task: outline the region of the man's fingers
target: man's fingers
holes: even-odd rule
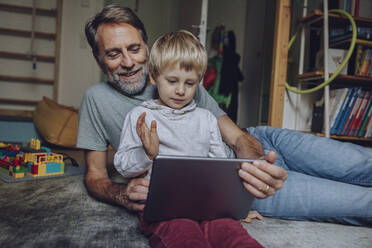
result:
[[[266,155],[266,159],[268,162],[273,164],[275,162],[276,158],[276,153],[274,151],[271,151]]]
[[[246,189],[256,197],[259,198],[265,198],[270,195],[272,195],[275,193],[275,189],[271,187],[270,186],[266,192],[266,186],[269,185],[265,183],[257,179],[257,178],[246,171],[242,169],[241,168],[238,172],[240,177],[243,179],[243,184]]]
[[[133,211],[143,211],[145,207],[145,204],[142,203],[128,202],[127,207],[128,210]]]
[[[266,161],[262,160],[255,160],[253,164],[261,171],[265,172],[266,174],[271,176],[272,178],[276,179],[276,182],[283,182],[287,179],[288,175],[285,169],[282,168],[276,165]],[[271,185],[274,186],[278,186],[280,189],[282,185]],[[275,157],[275,152],[274,155]]]
[[[126,207],[130,210],[135,211],[142,211],[146,205],[142,202],[145,202],[147,198],[149,183],[149,179],[143,178],[136,178],[131,180],[127,186],[125,195],[125,199],[124,199]]]
[[[137,186],[149,187],[149,183],[150,183],[149,179],[145,178],[135,178],[133,179],[129,182],[129,183],[127,187],[127,191],[129,189],[130,191],[133,187],[134,188]]]

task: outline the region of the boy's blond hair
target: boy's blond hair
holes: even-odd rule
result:
[[[188,71],[195,70],[201,80],[207,68],[207,60],[208,60],[206,51],[203,46],[193,34],[185,30],[181,30],[169,33],[164,35],[157,39],[152,47],[150,54],[149,67],[149,72],[155,80],[165,68],[179,64],[181,69]]]

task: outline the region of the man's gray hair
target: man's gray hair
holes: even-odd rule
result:
[[[125,23],[130,25],[134,27],[140,31],[143,40],[146,45],[148,40],[146,31],[144,26],[142,22],[138,17],[131,9],[127,7],[123,7],[116,5],[107,5],[96,15],[90,20],[87,23],[85,27],[85,34],[88,42],[92,49],[93,54],[96,56],[98,55],[98,46],[96,38],[97,30],[100,24],[106,23],[107,24],[116,24]]]

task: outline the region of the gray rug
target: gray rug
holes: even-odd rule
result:
[[[28,181],[11,184],[0,182],[0,247],[145,247],[149,247],[147,240],[139,231],[137,227],[137,216],[121,208],[96,201],[88,195],[83,183],[83,175],[36,181]],[[265,247],[363,247],[368,248],[372,247],[372,229],[363,227],[357,227],[323,223],[290,221],[266,218],[262,221],[255,220],[252,224],[243,224],[250,234]]]

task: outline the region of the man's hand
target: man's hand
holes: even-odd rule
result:
[[[146,153],[150,160],[153,160],[158,153],[159,149],[159,140],[156,127],[156,122],[154,119],[151,123],[151,129],[149,129],[145,121],[146,111],[139,116],[139,117],[137,121],[136,129],[137,133],[140,138],[143,145]]]
[[[239,175],[243,180],[243,184],[245,188],[257,198],[265,198],[272,195],[282,187],[284,182],[288,176],[287,172],[282,168],[274,164],[276,153],[270,150],[265,159],[267,160],[256,160],[252,163],[242,163],[241,168],[239,171]]]
[[[145,202],[147,198],[148,191],[149,185],[149,179],[143,178],[133,178],[129,183],[125,189],[125,191],[122,197],[123,203],[123,204],[128,210],[133,211],[143,211],[145,206]]]
[[[89,194],[99,200],[122,206],[132,211],[139,211],[143,210],[145,205],[144,203],[147,198],[149,183],[149,179],[143,178],[145,174],[140,178],[135,178],[130,181],[128,185],[120,184],[112,182],[108,175],[106,167],[107,157],[107,151],[86,151],[85,153],[87,170],[84,181]]]

